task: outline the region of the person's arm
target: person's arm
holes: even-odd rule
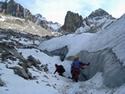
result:
[[[57,71],[57,68],[54,73],[54,75]]]
[[[91,63],[85,64],[87,63],[80,62],[80,65],[83,66],[89,66],[90,64]]]
[[[90,63],[89,61],[87,65],[88,65],[89,67]]]
[[[87,64],[80,62],[80,65],[82,69],[87,68],[85,67],[89,66],[90,63]]]

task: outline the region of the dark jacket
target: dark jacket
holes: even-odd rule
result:
[[[59,74],[59,75],[63,75],[63,74],[65,71],[64,67],[61,65],[55,65],[56,69],[54,73],[54,75],[57,71]]]

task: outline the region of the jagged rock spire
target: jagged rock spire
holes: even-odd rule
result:
[[[68,11],[65,17],[65,21],[63,26],[62,27],[63,30],[67,32],[73,32],[82,25],[83,18],[82,17],[82,16],[77,13],[74,13],[70,11]]]

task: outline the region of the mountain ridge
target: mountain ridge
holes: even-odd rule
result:
[[[59,23],[55,22],[55,23],[51,21],[47,21],[45,17],[44,17],[40,14],[32,15],[32,14],[28,9],[24,8],[21,4],[17,3],[13,0],[10,0],[10,1],[6,3],[10,5],[10,3],[13,5],[9,6],[7,6],[11,8],[11,10],[9,9],[7,9],[8,13],[14,16],[22,18],[28,19],[44,28],[50,31],[56,31],[57,33],[57,31],[61,32],[59,31],[67,32],[71,33],[76,31],[77,29],[77,32],[80,32],[81,30],[85,32],[91,32],[93,33],[105,28],[106,27],[111,24],[111,23],[115,21],[115,18],[110,15],[109,13],[104,10],[100,8],[96,10],[91,13],[90,14],[88,17],[84,18],[81,18],[83,17],[77,13],[74,13],[70,11],[68,11],[66,16],[65,19],[64,25],[62,27]],[[0,12],[2,12],[2,4],[5,2],[1,2],[0,5]],[[77,17],[78,15],[80,16],[78,17]],[[67,25],[71,24],[70,25],[70,26]],[[12,4],[14,3],[15,5]],[[14,13],[16,14],[11,14]],[[94,21],[97,20],[99,21]],[[105,21],[108,20],[107,22]],[[77,16],[75,16],[76,14]],[[13,9],[14,8],[16,9]],[[71,20],[73,21],[70,21]]]
[[[88,32],[92,33],[96,32],[105,28],[115,21],[117,20],[104,10],[100,8],[91,13],[90,14],[88,17],[84,18],[81,18],[83,17],[79,15],[78,17],[78,13],[68,12],[67,11],[67,15],[65,17],[65,22],[63,26],[61,27],[62,29],[62,31],[67,32],[72,32],[70,33],[77,31],[75,32],[80,32],[80,31],[84,32]],[[72,20],[72,19],[76,19],[77,20]],[[73,28],[75,29],[72,29]]]
[[[42,27],[49,30],[50,31],[57,31],[57,29],[60,28],[60,24],[56,23],[58,22],[54,23],[46,20],[45,17],[42,17],[43,16],[41,14],[40,13],[38,18],[36,13],[36,15],[34,15],[32,14],[29,9],[25,8],[20,4],[18,3],[14,0],[10,0],[7,2],[8,1],[2,2],[1,0],[0,5],[0,13],[6,14],[10,14],[9,15],[21,18],[32,21],[32,22],[36,23]],[[57,25],[58,28],[53,28],[55,27],[52,25]],[[42,19],[39,19],[40,15],[42,16],[40,17],[44,18],[44,20]],[[39,24],[38,21],[38,19],[39,20]]]

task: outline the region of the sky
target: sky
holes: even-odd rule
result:
[[[34,14],[40,13],[43,16],[49,21],[58,22],[61,24],[65,23],[64,22],[65,16],[67,12],[67,11],[71,11],[77,13],[78,13],[83,16],[84,19],[87,16],[93,11],[99,8],[101,8],[105,10],[114,17],[117,18],[118,18],[125,13],[125,0],[14,0],[21,4],[25,7],[27,8]]]

